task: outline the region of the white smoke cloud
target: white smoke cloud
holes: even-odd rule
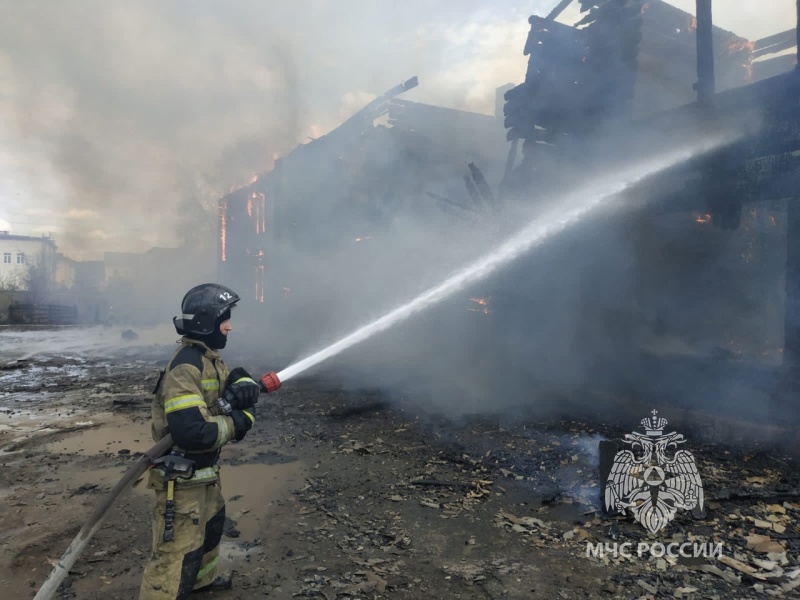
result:
[[[142,251],[154,243],[172,247],[180,242],[175,233],[182,200],[188,197],[208,207],[230,187],[270,167],[275,157],[307,139],[329,131],[370,98],[415,74],[421,83],[406,98],[485,113],[494,112],[495,87],[524,79],[526,59],[522,54],[530,14],[548,14],[556,0],[533,0],[489,7],[478,0],[432,3],[420,0],[402,2],[355,0],[346,3],[317,0],[260,2],[249,0],[108,3],[100,0],[67,0],[57,5],[0,0],[0,213],[13,230],[56,229],[60,248],[78,258],[96,258],[102,250]],[[753,39],[794,26],[794,0],[768,2],[728,2],[715,4],[715,23]],[[68,215],[70,210],[96,212],[109,238],[101,244],[88,239]],[[62,215],[57,221],[27,212],[32,205]],[[570,24],[579,16],[575,2],[560,19]],[[693,12],[695,0],[673,0],[672,4]]]
[[[92,0],[60,3],[58,8],[31,3],[0,2],[0,34],[5,40],[0,55],[0,112],[4,126],[0,133],[0,192],[5,201],[0,215],[16,228],[33,229],[43,223],[26,209],[32,205],[60,213],[58,246],[80,258],[96,256],[100,250],[145,250],[150,241],[175,246],[175,226],[181,197],[196,194],[207,205],[232,186],[269,167],[275,156],[336,126],[365,100],[416,74],[423,83],[415,98],[490,113],[494,105],[494,87],[525,68],[522,55],[528,10],[542,10],[548,3],[541,0],[513,13],[485,10],[477,0],[432,8],[421,0],[403,3],[357,1],[344,4],[312,0],[297,2],[164,2],[109,3]],[[106,246],[91,242],[65,217],[69,210],[97,212],[109,236]],[[501,33],[512,18],[517,35],[510,39]]]

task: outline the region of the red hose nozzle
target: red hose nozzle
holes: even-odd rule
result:
[[[273,392],[281,387],[281,382],[275,372],[271,371],[263,375],[260,380],[260,383],[267,393]]]

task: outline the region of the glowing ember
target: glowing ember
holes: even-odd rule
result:
[[[703,224],[703,223],[707,223],[711,221],[711,215],[707,213],[702,214],[698,214],[696,213],[693,215],[695,222]]]
[[[239,184],[232,184],[227,192],[232,193],[236,191],[254,183],[258,180],[258,174],[254,173],[251,178],[247,183]]]
[[[744,51],[751,53],[755,50],[756,43],[754,42],[743,39],[738,39],[731,42],[727,45],[725,49],[725,53],[729,55]]]
[[[471,307],[466,310],[477,312],[481,312],[484,314],[491,314],[490,305],[491,301],[491,297],[483,298],[478,298],[474,297],[469,299],[470,301],[475,303],[478,306]]]
[[[757,43],[743,39],[739,39],[731,42],[726,46],[724,51],[726,55],[731,55],[745,52],[744,61],[741,66],[745,71],[745,79],[749,81],[753,76],[752,54]]]

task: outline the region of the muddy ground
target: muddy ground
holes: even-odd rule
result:
[[[706,511],[693,515],[685,511],[654,537],[630,517],[605,514],[600,504],[599,441],[619,438],[636,428],[652,407],[632,404],[630,422],[606,422],[602,419],[564,420],[540,415],[478,416],[453,422],[428,414],[412,401],[389,403],[375,392],[345,392],[319,378],[293,380],[259,403],[257,425],[242,443],[228,445],[223,454],[222,483],[229,515],[223,542],[224,569],[235,572],[235,590],[205,596],[249,599],[303,597],[342,598],[720,598],[800,597],[800,476],[795,459],[764,437],[747,436],[731,445],[730,424],[687,435],[703,481]],[[0,586],[4,598],[31,598],[76,533],[110,488],[152,443],[149,434],[149,394],[162,362],[173,349],[166,345],[112,346],[70,345],[48,333],[4,331],[0,337],[0,485]],[[141,574],[149,553],[151,493],[139,484],[123,495],[72,570],[57,597],[87,599],[136,598]],[[723,557],[587,556],[587,544],[642,541],[722,543]],[[113,341],[120,331],[104,332]]]

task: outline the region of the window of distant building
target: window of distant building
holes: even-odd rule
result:
[[[10,252],[7,252],[3,253],[3,263],[6,264],[10,264],[11,262],[11,254]]]
[[[22,253],[17,253],[16,259],[16,263],[19,264],[25,264],[25,255]]]

